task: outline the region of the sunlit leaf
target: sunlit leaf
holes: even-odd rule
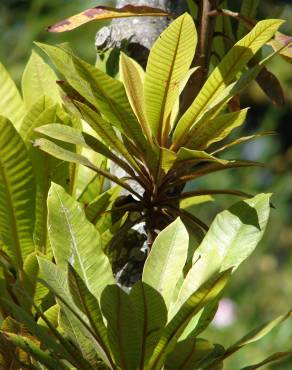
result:
[[[180,84],[186,75],[190,67],[194,55],[197,38],[196,32],[192,18],[186,13],[175,20],[159,37],[151,49],[147,65],[144,88],[145,106],[146,115],[154,137],[160,144],[164,141],[163,137],[166,123],[175,102],[178,96]]]
[[[96,21],[102,21],[111,19],[116,18],[131,17],[144,16],[170,16],[170,14],[164,10],[146,6],[131,5],[127,5],[120,8],[116,8],[105,6],[97,6],[93,8],[88,9],[82,12],[48,27],[48,32],[63,32],[72,30],[80,26],[89,22]]]

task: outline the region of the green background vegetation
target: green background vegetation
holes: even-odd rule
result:
[[[244,135],[261,131],[275,130],[277,135],[263,138],[235,148],[234,157],[262,161],[268,165],[263,169],[232,170],[228,172],[209,175],[200,185],[216,188],[233,188],[255,194],[261,192],[272,192],[274,208],[271,213],[270,223],[264,238],[254,255],[237,271],[224,296],[234,300],[236,317],[232,326],[209,329],[209,333],[219,342],[228,344],[233,342],[255,326],[286,311],[291,303],[292,281],[291,277],[292,257],[292,98],[292,82],[291,65],[276,57],[269,68],[279,77],[285,92],[286,102],[285,107],[274,107],[254,83],[245,95],[243,104],[251,107],[248,120],[244,128]],[[25,64],[29,56],[35,40],[53,43],[70,42],[82,57],[93,62],[95,57],[94,40],[97,25],[93,23],[71,32],[59,35],[46,33],[45,29],[48,25],[88,7],[111,2],[97,2],[81,0],[1,0],[0,9],[0,59],[18,83]],[[251,346],[234,356],[226,368],[231,370],[242,367],[247,363],[257,362],[276,350],[285,349],[292,340],[291,322],[276,329],[263,340]],[[288,2],[261,0],[259,18],[279,17],[288,21],[284,27],[286,33],[292,33],[292,6]],[[199,208],[198,211],[203,219],[210,221],[216,212],[226,207],[232,200],[221,196],[216,207],[212,202]],[[281,365],[281,370],[290,370],[292,365],[288,363]],[[279,369],[278,364],[268,367],[272,369]]]

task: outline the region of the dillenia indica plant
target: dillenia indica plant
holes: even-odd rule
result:
[[[49,237],[54,256],[55,263],[40,255],[38,259],[44,286],[54,294],[56,303],[44,313],[37,307],[36,311],[40,318],[38,323],[22,308],[10,301],[1,298],[2,304],[12,313],[18,324],[9,319],[2,327],[1,334],[2,343],[6,350],[3,355],[3,361],[12,357],[18,365],[21,361],[28,369],[39,369],[41,364],[47,369],[115,369],[119,370],[156,369],[186,370],[203,369],[221,369],[224,360],[248,344],[261,338],[277,325],[289,317],[291,313],[284,314],[269,322],[258,327],[228,348],[213,343],[201,336],[215,315],[222,292],[231,275],[256,247],[265,230],[270,210],[269,194],[262,194],[235,204],[229,209],[217,215],[203,241],[194,253],[190,255],[189,234],[179,218],[163,230],[156,239],[144,266],[142,281],[137,282],[128,294],[116,284],[108,257],[103,251],[100,234],[88,220],[80,204],[59,185],[53,184],[48,195],[49,221]],[[274,354],[262,362],[245,369],[255,369],[290,355],[291,351]],[[191,260],[191,266],[185,272],[187,260]],[[15,345],[20,352],[14,351]],[[32,359],[28,362],[27,356]]]
[[[184,14],[176,19],[160,36],[151,50],[145,72],[136,62],[123,53],[120,58],[120,81],[111,77],[77,57],[67,47],[38,44],[48,55],[64,79],[61,85],[81,118],[94,130],[98,138],[83,132],[78,128],[57,124],[51,124],[37,128],[37,132],[63,142],[83,146],[103,155],[123,169],[127,175],[122,179],[99,168],[85,156],[71,152],[45,138],[35,140],[35,146],[61,160],[83,165],[106,177],[128,191],[132,196],[128,197],[119,209],[135,214],[137,224],[144,220],[151,240],[155,238],[156,230],[160,230],[179,215],[201,240],[208,227],[198,216],[180,207],[181,200],[209,194],[227,194],[247,196],[244,192],[227,189],[199,189],[188,192],[182,191],[188,182],[214,172],[237,167],[258,166],[256,162],[220,158],[221,153],[228,148],[251,138],[243,137],[229,142],[223,141],[235,128],[243,124],[248,112],[247,108],[230,112],[226,108],[231,99],[238,95],[250,82],[256,78],[271,56],[247,70],[245,66],[254,56],[273,36],[283,22],[279,20],[265,20],[260,22],[243,38],[236,43],[212,72],[197,96],[188,109],[182,115],[179,102],[180,95],[196,67],[190,69],[196,48],[197,35],[193,20],[189,14]],[[142,190],[137,190],[135,183],[139,185]]]
[[[158,40],[151,51],[146,72],[125,54],[121,56],[120,81],[76,57],[66,45],[56,47],[42,45],[66,80],[59,83],[64,92],[60,94],[55,73],[34,51],[23,74],[21,96],[5,68],[0,64],[0,302],[1,317],[0,368],[21,369],[87,369],[108,367],[113,369],[206,368],[218,368],[224,359],[244,345],[259,338],[290,314],[284,315],[264,326],[227,349],[196,337],[207,327],[215,313],[220,294],[231,273],[253,250],[265,229],[269,205],[269,195],[261,195],[239,203],[217,217],[197,250],[193,242],[188,245],[186,230],[177,216],[200,241],[208,227],[196,215],[185,211],[182,200],[203,195],[224,193],[243,196],[247,194],[231,190],[198,190],[184,193],[183,188],[188,181],[215,171],[257,164],[252,162],[221,159],[216,154],[251,137],[220,143],[232,130],[244,122],[246,110],[227,113],[226,105],[263,71],[271,56],[247,70],[246,65],[267,41],[279,52],[289,58],[289,53],[279,38],[270,40],[282,22],[278,20],[261,21],[234,46],[212,73],[195,100],[184,113],[178,99],[194,69],[189,69],[196,45],[196,33],[192,19],[186,14],[174,21]],[[154,244],[145,266],[142,280],[127,295],[115,283],[106,251],[110,240],[144,220],[151,237],[170,223]],[[129,176],[120,179],[109,172],[107,159],[121,167]],[[258,366],[285,356],[286,352],[273,355]],[[122,187],[134,196],[118,199]],[[144,15],[165,15],[158,11],[144,9]],[[40,132],[55,141],[40,139]],[[112,17],[123,12],[107,11]],[[131,6],[132,15],[142,15]],[[47,198],[51,183],[56,183],[52,186],[47,206]],[[139,184],[141,191],[136,189],[135,183]]]

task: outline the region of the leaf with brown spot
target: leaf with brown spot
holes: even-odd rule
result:
[[[171,16],[171,14],[161,9],[145,6],[126,5],[126,6],[120,8],[116,8],[104,6],[98,6],[86,10],[73,16],[59,22],[51,26],[49,26],[47,30],[50,32],[58,33],[72,30],[82,25],[92,21],[102,21],[115,18],[131,17],[140,16]]]
[[[277,51],[285,45],[288,46],[281,51],[279,53],[285,60],[292,64],[292,36],[289,36],[279,32],[278,31],[275,35],[274,39],[273,39],[267,43],[275,50],[273,51]]]

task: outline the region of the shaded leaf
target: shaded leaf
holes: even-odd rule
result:
[[[0,201],[0,239],[7,249],[9,255],[15,267],[20,275],[23,270],[23,261],[28,255],[34,251],[33,234],[35,218],[35,182],[32,165],[26,148],[24,143],[14,127],[6,118],[0,116]]]

